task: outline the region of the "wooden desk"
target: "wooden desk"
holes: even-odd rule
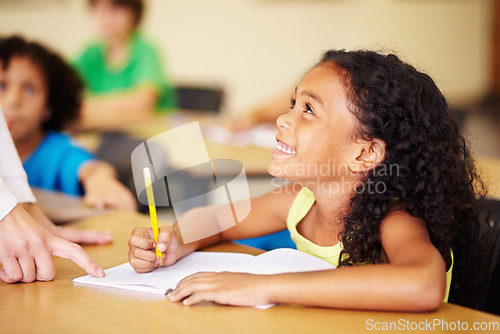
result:
[[[84,275],[84,271],[68,260],[55,258],[57,274],[55,281],[8,285],[0,282],[0,332],[12,334],[19,333],[119,333],[232,333],[368,333],[395,332],[429,333],[433,331],[427,330],[397,331],[367,330],[367,326],[392,322],[413,323],[417,327],[419,322],[445,321],[449,323],[460,321],[472,326],[474,322],[493,322],[498,325],[500,317],[445,303],[437,312],[420,314],[381,312],[368,312],[279,305],[266,310],[250,308],[221,306],[210,304],[187,307],[179,303],[171,303],[166,297],[122,290],[73,285],[71,279]],[[105,216],[89,218],[74,224],[82,228],[109,229],[114,232],[115,242],[110,245],[84,247],[91,257],[105,269],[127,261],[127,243],[131,230],[136,226],[149,226],[149,217],[137,214],[113,213]],[[258,254],[260,250],[233,244],[224,244],[209,248],[215,251],[236,251]],[[497,326],[497,330],[471,331],[471,333],[496,333],[500,331]],[[455,330],[444,331],[438,326],[434,332],[467,332]]]

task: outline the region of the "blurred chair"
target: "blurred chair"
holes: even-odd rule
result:
[[[487,290],[485,306],[484,310],[488,312],[500,315],[500,201],[492,199],[485,199],[486,205],[489,210],[488,225],[487,238],[485,241],[487,244],[487,258],[488,262],[487,275]]]
[[[469,276],[471,272],[474,278],[470,283],[463,282],[467,287],[452,284],[449,301],[464,306],[500,315],[500,208],[500,201],[489,198],[482,198],[478,200],[480,228],[480,240],[476,243],[470,245],[470,249],[462,250],[466,252],[471,252],[474,259],[474,263],[468,263],[467,266],[459,265],[460,259],[459,250],[454,250],[455,260],[452,280],[463,275]]]
[[[185,110],[189,110],[204,111],[218,113],[220,110],[223,103],[224,94],[222,88],[206,85],[207,86],[199,85],[187,85],[179,85],[176,87],[178,98],[178,108]]]

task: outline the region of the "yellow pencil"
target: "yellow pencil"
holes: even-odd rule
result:
[[[151,179],[151,174],[149,168],[145,167],[143,171],[145,181],[147,197],[148,201],[150,215],[152,224],[152,228],[155,242],[156,246],[156,256],[161,268],[163,263],[163,254],[157,248],[158,234],[159,232],[157,218],[154,196]]]

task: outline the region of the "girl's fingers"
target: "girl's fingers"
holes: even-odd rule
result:
[[[172,291],[168,296],[171,301],[177,302],[182,300],[190,296],[195,293],[200,293],[198,292],[209,290],[213,288],[213,286],[207,278],[211,277],[213,273],[196,273],[198,274],[191,275],[181,280],[175,290]]]
[[[160,234],[159,232],[157,239],[158,243],[158,250],[161,252],[165,252],[169,247],[170,239],[170,232],[169,234],[166,230],[168,229],[160,229]]]
[[[136,247],[131,247],[129,251],[131,257],[140,260],[151,262],[155,262],[156,260],[156,252],[153,250],[146,250]]]
[[[139,248],[148,250],[154,248],[154,240],[152,232],[152,229],[142,228],[135,228],[132,232],[131,238],[129,240],[129,247],[133,247],[134,246]]]
[[[182,285],[188,284],[191,282],[195,281],[199,281],[205,278],[209,278],[213,276],[216,273],[210,272],[199,272],[194,274],[193,274],[186,277],[181,280],[177,285],[177,287],[181,286]]]
[[[134,257],[130,251],[129,252],[129,262],[136,272],[141,273],[149,272],[153,270],[157,267],[157,265],[156,258],[154,262],[142,260]]]
[[[189,306],[191,306],[197,304],[201,302],[213,302],[215,301],[215,297],[213,291],[209,290],[203,290],[201,291],[197,291],[192,294],[188,297],[183,300],[183,304]]]

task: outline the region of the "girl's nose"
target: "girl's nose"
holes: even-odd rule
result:
[[[284,114],[280,115],[277,119],[276,123],[278,127],[278,128],[282,128],[286,130],[291,130],[292,128],[292,124],[293,112],[291,109],[290,111]]]
[[[5,112],[17,109],[20,105],[22,100],[22,95],[20,91],[15,89],[10,89],[1,94],[3,95],[0,101],[1,104],[4,109],[4,113]]]

